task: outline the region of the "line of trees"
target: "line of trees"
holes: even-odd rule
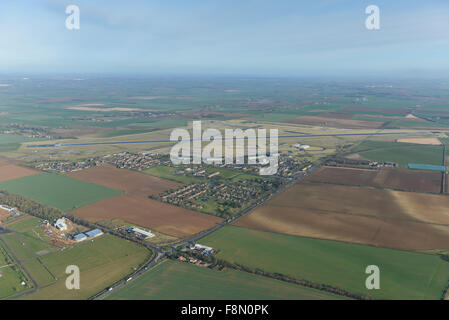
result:
[[[237,263],[233,263],[225,260],[219,259],[213,256],[208,257],[194,252],[184,252],[180,253],[176,252],[168,257],[175,259],[182,255],[186,255],[212,264],[209,268],[215,268],[221,271],[226,268],[232,269],[267,277],[286,282],[291,283],[310,288],[354,299],[361,300],[373,300],[373,298],[365,295],[353,293],[341,288],[325,284],[315,282],[303,279],[297,279],[283,274],[267,272],[261,269],[248,267]]]

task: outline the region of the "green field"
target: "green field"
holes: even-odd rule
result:
[[[12,134],[1,134],[0,132],[0,152],[8,152],[13,151],[18,149],[23,142],[40,141],[44,139],[38,139],[28,138],[20,135]]]
[[[123,192],[117,190],[79,180],[73,179],[57,174],[44,173],[20,178],[0,183],[0,190],[6,190],[11,193],[20,194],[43,204],[55,207],[64,211],[68,211],[112,197],[119,195]]]
[[[43,242],[36,239],[25,237],[18,233],[12,233],[10,234],[2,235],[2,237],[17,258],[23,265],[29,273],[39,286],[44,286],[48,285],[52,283],[56,280],[53,276],[45,267],[40,261],[34,250],[39,247],[43,248],[47,244]]]
[[[106,288],[129,274],[148,257],[149,251],[143,247],[129,241],[109,235],[104,235],[93,240],[84,242],[69,248],[43,256],[42,261],[58,279],[56,283],[47,287],[43,288],[32,294],[25,297],[27,299],[86,299]],[[65,280],[67,276],[65,272],[67,266],[74,265],[79,266],[80,272],[80,290],[68,290],[65,286]]]
[[[353,151],[364,151],[358,153],[363,157],[370,160],[382,162],[384,161],[397,163],[400,168],[407,168],[409,163],[414,163],[436,165],[443,165],[443,146],[427,145],[422,145],[403,143],[376,141],[365,141],[353,149]]]
[[[116,130],[100,134],[99,137],[103,138],[118,137],[122,136],[139,134],[146,133],[154,131],[154,129],[125,129],[123,130]]]
[[[8,229],[15,231],[20,235],[21,242],[25,243],[27,248],[32,251],[33,254],[38,255],[44,252],[49,252],[57,250],[58,247],[54,246],[48,241],[47,236],[42,228],[41,229],[42,220],[38,218],[29,216],[25,219],[23,219],[8,225]]]
[[[23,271],[17,263],[12,257],[1,241],[0,243],[0,299],[3,299],[21,294],[31,289],[32,285],[31,281],[28,279]],[[21,284],[22,280],[28,284],[23,287]]]
[[[233,226],[229,226],[221,229],[202,240],[201,243],[221,250],[217,257],[233,262],[270,272],[275,272],[310,281],[336,286],[354,293],[369,295],[375,298],[386,299],[440,299],[442,293],[449,280],[449,263],[434,255],[410,252],[331,241],[291,236],[259,231]],[[373,264],[379,266],[381,275],[381,290],[366,290],[365,285],[366,276],[365,267]]]
[[[217,271],[180,262],[169,260],[158,265],[138,279],[128,284],[121,289],[112,293],[106,299],[137,299],[141,300],[188,299],[200,300],[207,299],[302,299],[339,299],[340,297],[325,293],[320,291],[291,284],[268,278],[233,270]]]
[[[186,184],[196,183],[201,181],[202,179],[197,177],[181,175],[174,174],[178,169],[173,167],[163,166],[156,166],[148,169],[141,171],[147,174],[162,178],[163,178]]]

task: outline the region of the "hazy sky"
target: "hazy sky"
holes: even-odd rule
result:
[[[139,73],[247,74],[304,76],[315,75],[413,74],[449,74],[449,0],[443,0],[262,0],[86,0],[0,0],[0,73],[22,72]],[[78,5],[81,13],[81,29],[69,31],[65,27],[65,7],[70,4]],[[372,4],[380,7],[381,30],[370,31],[365,28],[365,8]]]

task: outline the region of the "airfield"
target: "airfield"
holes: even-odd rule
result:
[[[17,216],[0,209],[0,299],[352,299],[446,299],[449,280],[449,207],[447,169],[449,162],[447,152],[449,124],[444,106],[449,102],[446,91],[432,88],[433,100],[414,94],[415,87],[402,87],[387,95],[383,90],[330,86],[324,95],[310,92],[308,85],[287,83],[279,92],[270,91],[276,84],[266,78],[257,86],[240,83],[203,84],[199,79],[191,89],[162,81],[141,83],[137,81],[119,82],[120,93],[110,94],[107,84],[94,93],[86,90],[93,82],[70,84],[55,81],[50,89],[40,81],[1,88],[0,96],[12,107],[1,107],[0,130],[0,198],[23,211]],[[282,172],[261,184],[268,194],[254,192],[256,173],[245,167],[176,167],[158,158],[167,155],[174,144],[169,138],[173,128],[192,129],[192,120],[202,120],[203,129],[278,129]],[[73,222],[73,234],[60,240],[48,232],[46,220],[51,225],[54,215],[68,217]],[[84,272],[80,291],[65,290],[65,266],[77,264]],[[381,268],[382,290],[365,289],[365,267],[374,263]],[[212,247],[214,253],[194,260],[186,248],[193,242]],[[103,229],[104,235],[77,243],[73,235],[94,228]],[[153,237],[134,237],[134,228],[143,230]],[[116,156],[124,158],[120,163],[108,160]],[[241,202],[250,203],[251,196],[257,199],[246,208]],[[86,93],[81,99],[77,94],[82,88]],[[21,90],[33,92],[26,97]]]

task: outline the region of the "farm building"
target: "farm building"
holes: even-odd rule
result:
[[[99,236],[103,234],[103,231],[99,229],[93,229],[93,230],[86,232],[85,235],[89,238],[94,238]]]
[[[56,220],[56,223],[55,221],[54,225],[58,230],[64,231],[67,230],[66,218],[62,217],[62,218]]]
[[[435,171],[444,172],[446,171],[446,167],[444,166],[433,165],[421,164],[408,164],[408,167],[411,169],[426,170]]]
[[[9,206],[4,205],[0,205],[0,209],[2,209],[9,212],[15,214],[13,215],[18,215],[21,213],[19,212],[15,209]]]
[[[86,240],[87,238],[87,236],[85,234],[81,233],[82,234],[78,234],[73,237],[76,242],[80,242]]]
[[[212,252],[214,249],[211,247],[206,246],[198,244],[195,244],[192,249],[205,251],[208,252]]]
[[[145,239],[147,239],[155,236],[154,235],[154,234],[148,231],[143,230],[135,227],[133,227],[132,230],[134,232],[145,237]]]
[[[299,143],[292,146],[300,150],[306,150],[310,148],[310,146],[308,145],[302,145]]]

